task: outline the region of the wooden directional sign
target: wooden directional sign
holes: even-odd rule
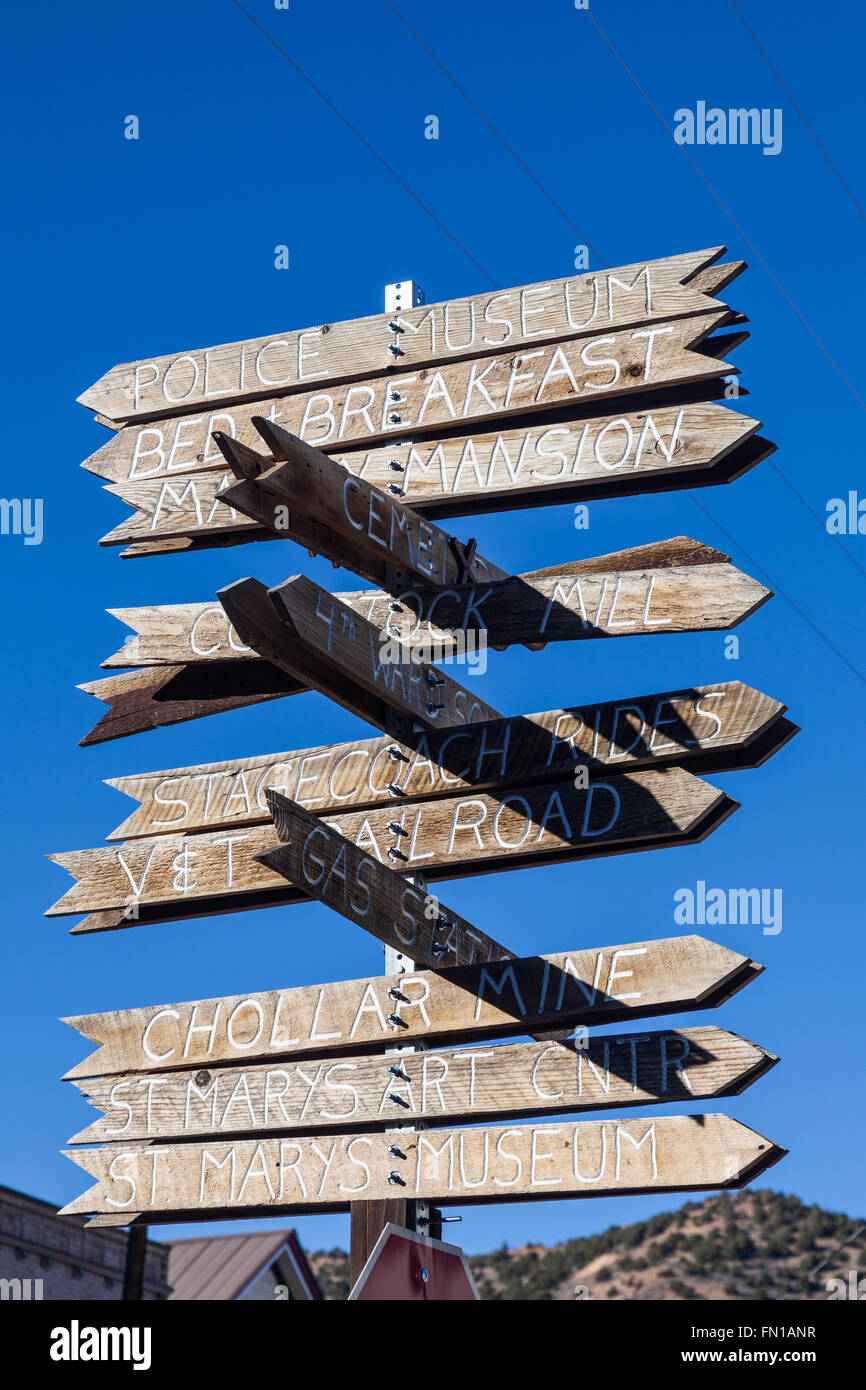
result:
[[[205,413],[176,416],[170,411],[146,424],[124,428],[82,465],[108,481],[137,480],[185,470],[192,464],[212,464],[216,451],[212,433],[217,429],[252,447],[258,442],[252,416],[266,416],[309,443],[330,451],[442,428],[485,427],[507,417],[711,379],[738,370],[717,356],[720,346],[705,339],[736,317],[727,309],[685,318],[573,337],[559,343],[501,351],[484,358],[370,378],[350,384],[325,385]],[[721,345],[726,350],[743,340],[741,332]]]
[[[598,448],[588,455],[592,433],[585,407],[566,407],[527,418],[527,428],[503,429],[492,435],[414,437],[412,443],[330,452],[347,469],[386,488],[393,466],[404,468],[405,499],[424,515],[441,518],[526,507],[579,502],[731,483],[773,453],[776,446],[750,430],[757,423],[738,416],[706,422],[702,406],[718,398],[750,394],[729,376],[641,394],[642,412],[597,418]],[[225,503],[222,494],[234,483],[218,457],[199,466],[155,478],[108,485],[104,489],[126,500],[137,511],[101,542],[111,545],[129,541],[120,558],[137,558],[275,539],[275,531]],[[620,452],[608,450],[610,429],[601,454],[602,432],[608,425],[622,431]],[[655,426],[666,410],[671,412],[671,434],[658,440]],[[735,345],[719,334],[710,341],[718,353]],[[742,419],[746,437],[729,449],[724,442],[731,432],[740,437]],[[632,445],[642,441],[650,450],[632,459]],[[579,429],[572,439],[560,432],[573,422]]]
[[[714,1026],[700,1028],[598,1036],[586,1041],[552,1041],[417,1052],[392,1053],[263,1064],[128,1074],[75,1082],[101,1117],[67,1141],[71,1144],[137,1140],[184,1139],[394,1124],[397,1119],[453,1123],[704,1099],[741,1093],[776,1063],[777,1058],[751,1042]]]
[[[546,283],[540,283],[386,314],[119,365],[83,393],[78,400],[109,421],[119,422],[194,410],[269,395],[275,387],[288,392],[321,380],[340,381],[375,372],[397,371],[565,337],[588,330],[596,332],[681,315],[704,313],[720,306],[707,297],[719,291],[744,268],[742,261],[728,266],[712,265],[724,252],[723,246]]]
[[[291,904],[299,901],[298,890],[284,882],[283,888],[249,886],[237,894],[197,895],[189,892],[189,885],[196,882],[189,874],[192,863],[188,852],[197,852],[199,847],[185,842],[174,842],[177,874],[172,880],[172,892],[161,898],[157,891],[153,901],[143,902],[134,893],[128,894],[123,905],[94,909],[70,930],[71,935],[128,928],[132,926],[179,921],[197,917]],[[688,831],[678,832],[675,826],[666,825],[663,840],[654,834],[633,839],[618,849],[605,844],[576,846],[561,855],[566,862],[625,852],[636,853],[665,847],[672,848],[699,843],[715,830],[737,809],[738,803],[723,796],[717,804]],[[432,879],[497,871],[501,868],[521,868],[545,861],[533,856],[486,868],[481,857],[458,870],[453,867],[447,875],[426,863],[416,866]],[[214,866],[212,854],[208,853],[206,867],[209,873],[218,874],[220,869]],[[231,867],[227,863],[221,867],[227,878]],[[231,853],[228,838],[225,842],[227,860]],[[259,852],[264,853],[271,845],[258,845]],[[124,849],[129,850],[138,842],[126,843]],[[543,844],[537,852],[544,854],[548,846]],[[161,861],[157,860],[157,869],[163,868]],[[89,858],[95,852],[83,852]],[[167,847],[162,840],[159,849]],[[45,915],[54,915],[53,908]]]
[[[350,562],[355,572],[375,583],[387,583],[389,567],[398,569],[410,581],[439,585],[506,578],[508,574],[476,554],[474,542],[464,545],[392,495],[349,473],[331,458],[268,421],[255,416],[252,421],[280,462],[248,450],[224,434],[214,435],[219,446],[241,480],[223,494],[223,500],[271,528],[343,565]]]
[[[102,546],[114,546],[133,542],[182,538],[214,538],[214,544],[237,544],[258,539],[274,539],[273,531],[260,525],[234,508],[221,504],[221,496],[237,482],[232,471],[210,471],[199,473],[167,476],[156,480],[132,481],[105,487],[106,491],[122,499],[135,509],[135,513],[116,526],[99,540]]]
[[[776,447],[756,435],[761,423],[708,400],[690,400],[684,388],[679,402],[667,400],[595,416],[558,412],[556,419],[529,418],[520,426],[506,426],[497,431],[442,436],[410,444],[394,443],[335,455],[338,461],[358,476],[383,489],[397,477],[405,501],[427,516],[443,517],[603,498],[732,480],[766,457]]]
[[[69,1143],[102,1146],[68,1154],[97,1181],[63,1211],[109,1226],[352,1210],[353,1280],[365,1262],[385,1214],[409,1227],[418,1201],[444,1204],[741,1187],[783,1156],[784,1149],[722,1114],[567,1120],[567,1115],[737,1094],[777,1062],[772,1053],[716,1026],[568,1037],[570,1029],[718,1005],[761,972],[749,958],[696,936],[521,959],[428,892],[427,881],[695,843],[721,825],[737,804],[692,773],[758,765],[797,732],[778,702],[736,682],[506,718],[436,666],[454,659],[479,675],[481,647],[733,628],[771,596],[720,552],[684,537],[511,576],[430,519],[731,481],[772,452],[757,423],[717,404],[734,369],[722,358],[745,340],[744,317],[713,298],[744,267],[719,265],[720,248],[559,281],[122,365],[80,398],[118,432],[84,464],[135,510],[103,540],[139,557],[285,537],[378,587],[333,595],[300,574],[271,589],[249,578],[218,591],[217,601],[115,611],[134,633],[104,666],[133,669],[83,687],[110,706],[86,743],[314,689],[385,731],[387,737],[113,779],[140,803],[105,847],[49,856],[76,880],[47,915],[85,915],[77,934],[318,899],[384,943],[405,967],[396,975],[65,1019],[99,1046],[68,1073],[99,1115]]]
[[[495,648],[513,643],[610,637],[733,626],[766,601],[770,592],[728,563],[729,556],[686,538],[675,539],[521,575],[499,584],[460,586],[447,590],[412,590],[396,599],[382,591],[353,591],[329,596],[338,607],[351,609],[386,634],[399,635],[411,647],[434,642],[445,657],[457,646],[452,629],[478,630],[486,623],[486,641]],[[135,630],[134,635],[102,664],[109,668],[141,663],[173,668],[151,677],[146,671],[82,684],[81,688],[112,707],[82,742],[91,743],[308,689],[308,677],[300,675],[301,647],[293,653],[293,674],[262,658],[237,634],[220,605],[210,602],[108,610]],[[286,634],[276,627],[265,603],[263,587],[251,581],[233,595],[253,607],[260,653],[266,625],[277,650],[285,651]],[[383,702],[376,696],[362,715],[384,728]],[[318,689],[324,669],[320,663],[312,676]],[[353,683],[356,712],[362,695]],[[248,663],[249,671],[237,672],[235,664]],[[206,675],[194,668],[207,662]]]
[[[570,640],[729,628],[741,622],[771,597],[770,591],[734,567],[726,554],[681,536],[667,541],[606,557],[600,565],[592,560],[573,563],[565,574],[558,565],[536,573],[528,582],[520,576],[490,584],[453,585],[441,592],[427,588],[400,596],[401,613],[381,614],[387,629],[405,638],[424,636],[422,625],[463,632],[484,629],[490,642],[505,645],[520,642]],[[376,607],[370,621],[377,623],[381,609]]]
[[[404,501],[428,518],[501,511],[516,507],[553,505],[732,482],[774,452],[775,446],[757,434],[759,422],[707,401],[684,402],[588,419],[571,416],[488,433],[452,436],[407,444],[397,443],[334,455],[336,461],[357,476],[387,491],[396,478]],[[210,462],[207,471],[188,471],[125,481],[105,488],[136,510],[102,538],[101,545],[132,545],[126,555],[159,553],[159,544],[177,538],[179,544],[220,545],[275,538],[265,516],[245,515],[228,501],[225,493],[235,486],[235,474]]]
[[[546,785],[522,786],[497,794],[477,792],[406,805],[397,804],[329,816],[326,823],[352,843],[372,852],[381,863],[394,863],[387,851],[396,846],[404,856],[401,872],[421,871],[431,878],[451,878],[532,865],[697,842],[707,836],[736,809],[736,802],[679,767],[591,780],[588,787],[575,787],[573,778]],[[279,844],[273,829],[254,826],[186,836],[165,836],[48,856],[75,876],[77,883],[47,912],[51,916],[120,909],[120,918],[110,926],[131,926],[148,919],[147,908],[158,908],[162,921],[299,900],[303,894],[274,869],[267,868],[256,858]],[[81,924],[77,930],[90,930],[106,923]]]
[[[451,630],[486,630],[489,646],[606,636],[626,636],[657,631],[679,631],[734,627],[769,598],[769,591],[729,564],[730,556],[688,537],[675,537],[646,545],[530,571],[492,584],[449,585],[446,593],[430,587],[414,588],[397,596],[377,589],[343,591],[327,596],[381,630],[418,646],[435,638],[446,654],[456,646]],[[105,668],[151,665],[255,661],[256,653],[240,637],[216,601],[107,610],[134,631],[121,648],[101,663]],[[690,595],[702,605],[699,613],[688,612]]]
[[[275,1062],[303,1056],[342,1054],[401,1041],[456,1042],[508,1036],[548,1028],[609,1023],[717,1007],[760,975],[765,968],[738,952],[696,935],[599,947],[584,947],[568,952],[430,972],[419,971],[243,995],[69,1017],[63,1020],[98,1048],[66,1073],[65,1080],[208,1067],[222,1063]]]
[[[454,1204],[732,1188],[742,1186],[784,1156],[783,1149],[724,1114],[651,1117],[401,1133],[399,1146],[406,1158],[392,1155],[393,1134],[373,1134],[282,1138],[147,1145],[132,1143],[66,1151],[97,1182],[59,1214],[104,1213],[121,1218],[144,1213],[151,1224],[206,1211],[226,1215],[311,1213],[347,1209],[350,1201],[386,1199],[403,1190],[414,1198]]]
[[[421,967],[435,968],[506,959],[513,953],[423,890],[402,878],[395,870],[409,859],[400,844],[406,833],[395,819],[393,835],[384,863],[281,794],[271,791],[265,794],[281,844],[258,858],[263,865],[283,876],[305,895],[322,902]]]
[[[239,708],[307,690],[308,686],[265,660],[247,660],[242,665],[232,662],[215,663],[209,666],[175,664],[164,666],[158,671],[146,669],[81,684],[78,688],[110,706],[94,727],[79,742],[84,746]]]
[[[388,637],[359,614],[304,576],[297,576],[271,592],[255,580],[246,578],[218,592],[218,597],[237,633],[264,657],[379,727],[410,731],[416,722],[428,727],[448,727],[499,718],[498,712],[464,687],[414,655],[410,648]]]
[[[706,773],[757,765],[783,744],[795,731],[779,702],[739,682],[725,682],[470,725],[463,731],[424,731],[413,736],[411,745],[385,737],[107,779],[108,784],[141,804],[107,839],[112,840],[268,822],[270,815],[264,793],[270,787],[318,814],[455,794],[456,790],[495,788],[560,779],[578,764],[597,772],[616,773],[673,763]]]

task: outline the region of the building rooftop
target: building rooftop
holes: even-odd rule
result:
[[[295,1232],[288,1230],[178,1240],[171,1243],[168,1274],[171,1300],[200,1301],[230,1301],[240,1298],[247,1289],[284,1254],[296,1276],[300,1297],[312,1300],[322,1300],[322,1294]]]

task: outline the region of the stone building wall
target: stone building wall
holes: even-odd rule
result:
[[[85,1228],[82,1218],[71,1216],[60,1217],[52,1204],[0,1186],[0,1300],[31,1297],[47,1300],[119,1300],[122,1294],[127,1232],[110,1228]],[[145,1262],[143,1299],[162,1299],[168,1297],[168,1246],[148,1241]]]

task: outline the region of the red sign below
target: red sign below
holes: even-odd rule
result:
[[[468,1301],[480,1298],[461,1248],[409,1231],[390,1222],[384,1229],[349,1296],[349,1300],[396,1301]]]

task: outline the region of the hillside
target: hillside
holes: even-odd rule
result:
[[[847,1281],[849,1269],[866,1275],[866,1228],[861,1221],[804,1205],[795,1197],[763,1190],[718,1195],[628,1226],[615,1226],[597,1235],[573,1239],[552,1247],[526,1246],[512,1250],[505,1246],[490,1254],[471,1257],[470,1264],[483,1300],[572,1300],[576,1298],[634,1300],[740,1300],[827,1299],[827,1281],[838,1276]],[[327,1299],[344,1299],[348,1292],[348,1256],[338,1249],[312,1254],[309,1258]]]

